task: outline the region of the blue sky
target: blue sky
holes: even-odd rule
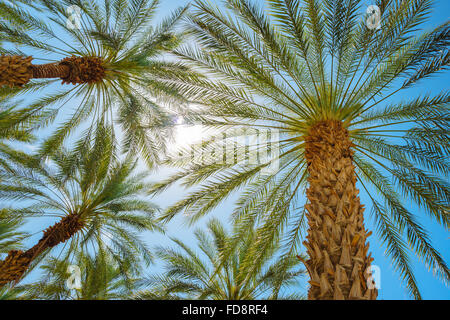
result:
[[[366,228],[375,232],[369,239],[372,255],[375,259],[374,263],[381,269],[381,288],[379,292],[379,299],[410,299],[385,253],[385,248],[377,237],[374,224],[369,214],[370,206],[366,205]],[[193,227],[188,228],[182,216],[176,218],[169,223],[166,235],[145,233],[145,238],[150,245],[169,245],[167,234],[181,239],[189,245],[195,246],[193,239],[193,229],[202,227],[213,215],[226,222],[233,207],[233,202],[237,196],[233,196],[217,208],[214,213],[201,220]],[[450,299],[450,290],[438,279],[433,277],[432,273],[426,270],[425,266],[414,257],[410,256],[417,280],[424,299]],[[411,207],[412,212],[416,212],[420,223],[430,232],[432,243],[441,253],[446,262],[450,262],[450,232],[429,219],[423,212],[419,214],[419,209]],[[448,89],[450,81],[450,74],[446,72],[431,80],[425,81],[423,85],[416,86],[412,91],[405,94],[396,96],[395,99],[401,100],[407,99],[410,94],[417,96],[422,93],[437,93]],[[449,19],[450,1],[446,0],[437,0],[435,4],[431,19],[423,28],[428,29]],[[154,200],[163,208],[179,200],[186,191],[177,186],[175,186]],[[162,0],[156,19],[160,20],[179,6],[191,2],[186,0]],[[26,244],[34,244],[41,235],[41,231],[49,225],[49,221],[44,219],[27,224],[27,229],[36,233]],[[166,168],[162,168],[151,176],[154,181],[167,176],[173,170]],[[157,262],[148,269],[149,273],[163,272],[161,264]],[[370,204],[370,199],[362,193],[360,201],[364,204]],[[306,292],[305,281],[300,282],[299,290]],[[71,102],[65,106],[65,110],[76,107],[75,103]],[[51,130],[47,129],[40,132],[40,137],[45,137]],[[366,1],[368,6],[373,3]]]

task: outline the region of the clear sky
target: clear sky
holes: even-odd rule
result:
[[[389,259],[385,255],[385,248],[376,235],[374,224],[369,214],[370,206],[366,205],[366,227],[375,232],[369,239],[371,252],[375,259],[374,264],[380,267],[381,273],[381,288],[379,292],[379,299],[410,299],[402,285],[398,274],[394,272]],[[189,245],[195,246],[192,233],[195,228],[202,227],[213,216],[226,221],[232,209],[233,201],[236,197],[232,197],[214,211],[214,213],[201,220],[194,227],[188,228],[183,222],[183,217],[175,218],[168,226],[167,234],[163,235],[146,233],[145,237],[151,245],[165,245],[169,243],[167,235],[171,235],[181,239]],[[450,299],[450,290],[439,280],[433,277],[432,273],[427,271],[424,265],[418,261],[416,257],[411,256],[415,274],[424,299]],[[446,263],[450,261],[450,233],[429,219],[425,218],[419,221],[430,231],[432,243],[441,253]],[[450,75],[447,71],[434,79],[425,81],[424,85],[415,87],[413,91],[414,97],[421,93],[431,92],[436,93],[449,88]],[[431,19],[424,27],[428,29],[449,19],[450,5],[450,0],[436,0]],[[176,186],[154,200],[163,208],[179,200],[185,191]],[[191,1],[185,0],[162,0],[157,19],[161,19],[176,8]],[[27,229],[37,233],[30,239],[29,243],[35,243],[41,235],[41,230],[48,226],[48,221],[40,220],[27,225]],[[152,179],[157,180],[166,176],[172,170],[162,167],[157,173],[153,174]],[[148,272],[158,272],[163,271],[159,262],[149,268]],[[361,198],[362,203],[369,204],[370,200],[362,194]],[[305,281],[302,281],[299,290],[306,292]],[[50,131],[44,130],[40,133],[43,138]],[[407,99],[407,95],[399,95],[396,99]],[[71,103],[64,108],[68,111],[71,107]],[[413,208],[413,212],[418,212],[418,208]],[[372,1],[366,1],[368,7]],[[427,217],[422,213],[420,217]]]

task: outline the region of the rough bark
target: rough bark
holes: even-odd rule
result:
[[[32,65],[33,73],[33,78],[61,78],[61,79],[66,77],[69,75],[70,69],[67,65],[63,65],[58,62],[57,63],[53,63],[38,65]]]
[[[33,75],[32,65],[31,63],[32,57],[25,58],[20,56],[8,56],[0,55],[0,87],[4,86],[15,87],[21,87],[25,84],[29,82]]]
[[[86,83],[90,84],[102,81],[106,74],[106,72],[102,58],[96,57],[81,57],[71,56],[73,57],[68,57],[61,60],[60,65],[69,66],[69,74],[65,77],[61,77],[64,83],[81,84]]]
[[[363,221],[364,206],[360,204],[359,192],[356,186],[355,168],[352,162],[352,145],[348,132],[339,121],[323,121],[312,126],[305,139],[305,155],[308,164],[309,184],[307,191],[308,204],[306,206],[309,229],[305,244],[309,258],[305,263],[310,277],[308,299],[332,299],[336,300],[357,299],[376,299],[377,291],[370,276],[369,267],[373,259],[368,253],[369,247],[366,240],[370,233],[366,231]]]
[[[103,60],[98,57],[78,57],[74,56],[65,58],[59,62],[39,65],[34,65],[31,63],[32,57],[10,56],[1,55],[0,58],[0,87],[7,85],[11,87],[21,87],[29,82],[33,78],[60,78],[63,84],[91,84],[102,81],[106,75],[106,71]]]
[[[35,246],[24,252],[19,250],[13,250],[9,252],[7,257],[2,261],[0,261],[0,288],[10,282],[18,282],[29,267],[32,261],[44,251],[68,240],[75,234],[82,229],[83,225],[78,214],[72,214],[63,218],[59,222],[45,230],[43,236]]]

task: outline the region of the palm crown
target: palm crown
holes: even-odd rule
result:
[[[384,0],[375,1],[381,13],[379,28],[371,28],[366,21],[371,17],[358,15],[363,9],[361,1],[266,0],[267,14],[259,5],[247,0],[229,0],[222,2],[228,11],[218,8],[208,2],[197,1],[187,24],[190,33],[197,42],[197,47],[184,46],[175,52],[186,64],[208,75],[196,74],[168,77],[165,83],[185,93],[198,104],[187,117],[234,137],[245,136],[249,128],[272,129],[279,131],[279,156],[256,166],[247,165],[248,157],[237,158],[237,162],[217,163],[216,159],[202,158],[193,163],[190,157],[174,157],[167,162],[183,167],[183,171],[153,187],[156,194],[181,179],[186,186],[199,185],[197,189],[184,199],[167,209],[162,219],[168,220],[184,209],[194,221],[210,211],[233,192],[244,188],[232,216],[240,227],[236,239],[244,234],[249,226],[259,223],[258,239],[249,249],[250,254],[244,265],[251,268],[259,251],[287,231],[293,248],[301,238],[305,212],[298,209],[304,202],[302,195],[307,186],[306,216],[309,226],[306,247],[310,259],[305,263],[311,276],[309,298],[375,298],[377,293],[365,284],[371,278],[362,274],[372,261],[365,241],[370,234],[363,226],[363,210],[355,184],[357,180],[370,199],[378,234],[387,246],[387,252],[413,296],[421,298],[410,264],[407,251],[408,246],[445,281],[449,280],[449,270],[439,253],[432,246],[427,232],[419,223],[415,213],[410,212],[405,201],[411,201],[444,227],[449,227],[448,209],[449,197],[448,181],[448,110],[449,94],[445,91],[436,95],[419,95],[397,103],[391,99],[449,65],[449,24],[445,23],[428,32],[416,34],[417,27],[427,19],[433,1],[421,0],[396,1]],[[207,153],[224,145],[214,137],[194,147]],[[279,161],[279,168],[268,175],[261,175],[261,170],[275,162]],[[247,146],[240,146],[244,155]]]
[[[186,9],[181,7],[155,27],[152,23],[159,1],[147,0],[128,2],[70,0],[64,1],[43,0],[21,5],[5,3],[1,6],[11,20],[0,23],[0,37],[4,44],[0,51],[0,86],[7,85],[12,86],[0,88],[3,94],[41,92],[46,94],[27,106],[36,112],[51,111],[54,119],[70,99],[76,102],[76,107],[65,120],[41,147],[41,154],[51,153],[77,127],[84,121],[91,121],[93,131],[97,119],[104,119],[112,124],[119,124],[124,134],[125,151],[140,152],[150,165],[157,159],[167,139],[168,131],[164,130],[170,122],[170,116],[160,104],[165,99],[177,99],[178,95],[158,81],[159,75],[171,72],[183,72],[178,64],[160,59],[162,53],[177,46],[181,35],[176,35],[171,31]],[[60,80],[51,78],[58,78],[70,86],[63,86],[63,90],[55,91],[55,83]],[[31,59],[47,62],[41,65],[33,65]]]
[[[5,213],[19,218],[46,217],[61,218],[58,222],[46,230],[38,243],[26,251],[11,250],[5,260],[0,262],[0,287],[11,281],[17,282],[29,268],[34,260],[60,244],[66,242],[61,250],[67,259],[75,251],[90,247],[99,250],[101,242],[104,251],[110,254],[115,263],[131,262],[138,264],[142,257],[147,264],[153,259],[148,248],[135,231],[155,230],[162,231],[161,226],[154,221],[153,215],[158,209],[155,205],[141,197],[149,187],[145,180],[147,175],[135,172],[137,160],[133,160],[130,156],[120,161],[112,136],[112,128],[98,125],[96,135],[88,137],[77,142],[72,150],[62,149],[55,151],[49,161],[42,161],[38,155],[29,155],[16,151],[10,151],[8,160],[15,164],[7,170],[2,171],[0,185],[0,195],[5,201],[12,200],[9,205],[2,209]]]
[[[255,235],[250,231],[239,243],[237,247],[229,248],[231,236],[227,232],[222,224],[218,220],[212,219],[207,226],[207,233],[201,230],[196,230],[195,235],[201,255],[178,239],[172,239],[177,248],[181,249],[181,252],[170,248],[159,247],[158,256],[166,263],[164,275],[153,276],[141,282],[142,286],[147,286],[146,290],[138,292],[135,296],[139,299],[205,299],[224,300],[275,299],[302,298],[296,294],[289,294],[283,295],[283,291],[297,282],[299,277],[303,272],[299,267],[300,261],[294,254],[284,259],[276,260],[280,244],[275,244],[264,253],[264,258],[260,261],[257,269],[251,270],[244,268],[241,264],[247,254],[247,250],[255,239]],[[231,249],[232,255],[224,262],[222,253]]]

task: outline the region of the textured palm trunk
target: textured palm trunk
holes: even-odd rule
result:
[[[70,67],[67,65],[62,64],[58,63],[51,63],[47,64],[37,65],[32,65],[32,78],[59,78],[63,79],[68,77],[70,72]]]
[[[106,73],[103,61],[100,57],[78,57],[74,56],[65,58],[59,62],[39,65],[32,65],[32,57],[10,56],[2,55],[0,58],[0,87],[4,86],[15,87],[21,87],[29,82],[32,78],[57,78],[61,79],[63,83],[82,84],[86,83],[90,84],[101,81],[105,76]]]
[[[348,132],[339,121],[322,121],[313,126],[306,137],[305,154],[308,163],[309,185],[307,192],[308,203],[306,206],[309,229],[305,244],[309,258],[305,263],[310,276],[308,296],[309,300],[324,299],[344,300],[351,299],[360,299],[371,300],[377,298],[377,291],[372,280],[369,268],[373,259],[368,253],[369,247],[366,241],[369,234],[364,227],[363,216],[364,207],[360,203],[356,183],[355,168],[352,162],[352,156],[351,143]]]
[[[72,214],[63,218],[59,222],[45,230],[43,236],[35,246],[24,252],[19,250],[13,250],[9,252],[7,257],[2,261],[0,261],[0,288],[10,282],[18,282],[29,267],[32,261],[44,251],[68,240],[75,234],[82,229],[83,225],[78,214]]]

